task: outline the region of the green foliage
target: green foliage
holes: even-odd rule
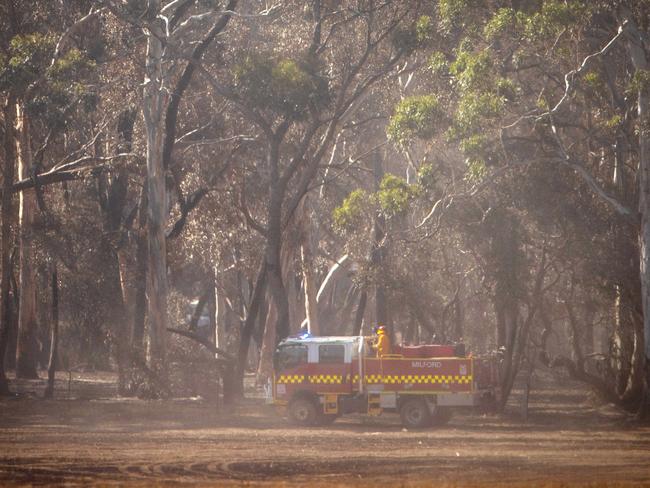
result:
[[[322,79],[312,75],[294,60],[284,58],[276,60],[271,57],[258,54],[250,54],[243,57],[243,61],[234,69],[234,79],[236,89],[244,101],[257,108],[268,109],[297,118],[301,117],[308,105],[313,102],[318,106],[327,103],[327,83]]]
[[[483,180],[487,175],[487,169],[486,165],[484,161],[480,159],[469,159],[466,161],[467,165],[467,171],[465,175],[466,180],[473,183],[479,182]]]
[[[540,10],[529,16],[519,13],[517,18],[523,29],[525,37],[530,40],[542,40],[556,36],[563,30],[579,24],[584,24],[590,11],[588,3],[580,1],[571,1],[547,0],[542,5]]]
[[[9,57],[0,63],[0,90],[5,91],[10,90],[19,93],[25,90],[29,85],[43,76],[54,49],[56,41],[53,36],[36,33],[25,35],[19,35],[11,39]]]
[[[589,72],[588,72],[583,76],[583,80],[586,85],[587,86],[591,88],[596,88],[602,85],[602,81],[600,76],[597,72],[591,71]]]
[[[421,15],[411,26],[396,29],[393,35],[393,45],[398,49],[403,51],[408,54],[418,49],[423,47],[433,38],[434,30],[434,26],[432,18],[426,15]]]
[[[358,189],[351,192],[344,200],[340,206],[334,209],[333,216],[334,225],[338,230],[343,231],[354,229],[364,217],[368,203],[370,202],[370,195],[364,190]]]
[[[642,70],[640,69],[635,71],[635,72],[627,87],[626,92],[629,94],[635,94],[641,91],[646,91],[646,92],[650,90],[650,70]]]
[[[609,129],[614,129],[621,125],[623,118],[619,115],[614,115],[603,123],[604,127],[605,127]]]
[[[376,196],[378,203],[383,214],[389,217],[401,214],[407,210],[411,201],[422,192],[418,185],[409,185],[403,178],[390,174],[386,174],[380,184],[380,188]]]
[[[594,7],[587,2],[575,0],[546,0],[541,2],[539,8],[531,13],[520,10],[516,11],[512,8],[501,8],[496,11],[484,26],[483,35],[487,41],[492,41],[507,33],[512,33],[517,38],[521,38],[531,41],[544,41],[560,34],[563,30],[587,24],[592,11]]]
[[[422,44],[428,41],[432,38],[434,32],[434,28],[432,18],[427,15],[423,15],[418,18],[415,24],[415,28],[416,36],[417,41]]]
[[[89,92],[81,81],[92,73],[96,66],[95,62],[91,60],[83,53],[77,49],[72,49],[52,63],[56,40],[54,36],[37,33],[17,36],[10,40],[8,57],[0,61],[0,90],[13,92],[16,96],[25,98],[25,106],[28,113],[50,127],[62,128],[65,124],[66,112],[73,102],[81,101],[84,110],[93,110],[97,102],[97,96]]]
[[[495,119],[501,115],[505,104],[504,98],[494,93],[486,92],[482,93],[471,92],[461,97],[459,102],[456,114],[455,122],[460,135],[465,134],[473,130],[479,129],[483,123],[490,119]]]
[[[412,201],[425,191],[419,180],[426,181],[433,178],[432,173],[420,175],[418,183],[410,185],[402,178],[392,174],[386,174],[381,181],[379,190],[375,193],[369,193],[362,189],[353,190],[344,200],[340,206],[333,210],[333,220],[335,228],[341,232],[359,231],[369,221],[372,214],[378,211],[388,218],[400,215],[407,211]],[[433,185],[433,181],[429,182]]]
[[[87,57],[77,49],[72,49],[63,56],[56,60],[56,61],[48,70],[48,76],[54,80],[75,79],[81,78],[84,74],[96,67],[96,63]]]
[[[433,137],[436,133],[439,127],[440,119],[445,118],[436,95],[421,95],[406,98],[399,102],[391,119],[387,129],[388,137],[401,146],[405,145],[411,140],[415,138],[428,139]]]
[[[516,25],[516,18],[515,11],[511,8],[500,8],[487,23],[484,28],[484,35],[487,40],[492,40],[510,28]]]
[[[475,134],[462,140],[461,141],[459,147],[464,154],[469,157],[477,157],[481,155],[485,149],[487,145],[487,137],[483,134]]]
[[[516,98],[517,92],[517,88],[513,80],[506,78],[500,78],[497,82],[497,94],[503,97],[507,100],[512,100]]]
[[[429,191],[433,190],[437,181],[436,170],[433,164],[429,163],[426,163],[421,165],[418,171],[417,178],[417,182],[420,188],[424,191]]]
[[[447,75],[449,70],[449,66],[445,56],[442,52],[436,51],[429,56],[427,63],[429,69],[433,74],[442,76]]]
[[[478,2],[477,0],[440,0],[438,4],[440,23],[443,29],[448,31],[463,24],[472,8],[477,6]]]
[[[488,51],[482,51],[475,53],[461,50],[456,59],[450,66],[450,73],[456,78],[459,89],[464,91],[469,90],[484,89],[491,84],[491,78],[493,71],[493,62]]]

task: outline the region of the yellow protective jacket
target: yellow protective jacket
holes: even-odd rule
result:
[[[385,334],[379,334],[377,340],[375,347],[377,351],[377,356],[380,357],[391,353],[391,346],[389,337]]]

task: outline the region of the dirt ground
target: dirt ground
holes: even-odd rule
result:
[[[650,486],[650,427],[637,425],[609,405],[595,406],[590,394],[578,384],[567,381],[538,383],[532,393],[528,421],[520,419],[515,401],[506,416],[458,413],[446,427],[422,431],[405,431],[394,414],[373,418],[357,415],[338,420],[333,426],[306,429],[292,427],[259,399],[248,400],[229,413],[199,399],[152,401],[110,398],[114,388],[112,376],[75,374],[70,385],[62,375],[56,400],[40,400],[42,382],[23,382],[14,386],[24,393],[19,398],[0,400],[0,484],[75,484],[206,485],[287,486],[574,486]]]

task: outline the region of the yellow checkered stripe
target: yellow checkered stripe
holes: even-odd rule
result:
[[[339,375],[309,375],[309,383],[324,384],[341,384],[343,381],[343,376]]]
[[[471,384],[473,378],[470,374],[465,376],[459,375],[391,375],[372,374],[364,376],[365,384]],[[280,375],[276,382],[279,384],[290,384],[303,383],[307,379],[309,383],[316,384],[342,384],[344,379],[343,375]],[[346,383],[352,381],[356,383],[359,381],[359,375],[350,376],[346,374],[345,379]]]
[[[305,379],[305,375],[280,375],[278,379],[277,378],[277,383],[282,384],[302,383]]]
[[[342,384],[343,380],[343,376],[339,375],[328,375],[325,374],[321,375],[280,375],[276,382],[279,384],[289,384],[304,383],[306,378],[310,383],[317,384]]]
[[[364,377],[364,381],[368,384],[375,384],[379,383],[388,384],[471,384],[473,376],[469,375],[464,376],[460,375],[388,375],[372,374]],[[355,380],[358,381],[358,376],[355,376]]]

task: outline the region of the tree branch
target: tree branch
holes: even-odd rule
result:
[[[199,343],[208,349],[211,352],[223,356],[223,358],[214,358],[227,363],[235,363],[235,358],[227,352],[215,346],[212,342],[205,338],[187,330],[179,329],[168,327],[167,331],[193,340]]]

